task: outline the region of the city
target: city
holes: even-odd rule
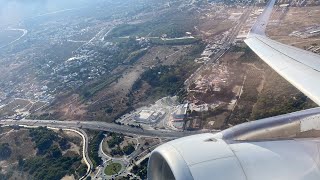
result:
[[[265,63],[243,42],[259,15],[263,12],[266,2],[247,0],[232,1],[196,0],[133,0],[114,1],[108,0],[90,2],[84,1],[57,2],[45,4],[48,9],[33,10],[44,5],[37,2],[30,3],[30,12],[25,11],[15,15],[13,9],[20,7],[3,0],[3,7],[0,18],[4,23],[0,25],[0,149],[6,156],[0,158],[1,169],[0,179],[146,179],[148,160],[152,151],[160,145],[178,138],[203,133],[216,133],[242,123],[310,108],[317,107],[315,103],[285,80]],[[278,0],[274,8],[266,32],[271,39],[315,53],[320,55],[320,0]],[[6,8],[12,8],[12,19],[6,17]],[[69,162],[60,167],[70,167],[69,170],[57,168],[62,161]],[[43,171],[37,167],[47,167]],[[52,173],[46,174],[46,170]]]

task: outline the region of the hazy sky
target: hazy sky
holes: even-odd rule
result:
[[[14,24],[25,18],[32,17],[40,14],[57,11],[65,9],[74,8],[80,7],[85,5],[86,3],[94,1],[95,0],[0,0],[0,24],[3,25],[10,24]]]

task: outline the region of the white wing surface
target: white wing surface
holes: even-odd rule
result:
[[[294,47],[283,44],[276,41],[272,40],[265,36],[265,29],[273,7],[275,0],[271,0],[267,6],[265,10],[258,19],[256,23],[252,28],[245,41],[248,46],[264,61],[272,68],[283,77],[320,106],[320,55],[313,53]]]

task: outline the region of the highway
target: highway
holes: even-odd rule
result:
[[[208,130],[192,131],[181,131],[159,130],[144,130],[140,128],[136,128],[128,126],[111,123],[102,122],[94,121],[68,121],[46,120],[18,120],[6,119],[4,120],[0,120],[0,124],[5,125],[14,125],[37,126],[44,126],[56,128],[63,128],[61,129],[70,128],[89,129],[93,130],[106,131],[125,134],[128,135],[136,135],[153,137],[170,138],[177,138],[197,134],[202,133],[213,132]]]

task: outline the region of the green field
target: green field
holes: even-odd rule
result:
[[[169,39],[171,38],[167,39],[155,38],[150,38],[151,43],[159,45],[184,45],[196,43],[197,42],[201,40],[196,38],[190,37],[186,37],[184,38],[175,38]]]
[[[104,172],[105,172],[106,175],[112,175],[116,174],[121,170],[122,166],[120,163],[112,163],[110,164],[106,167]]]

